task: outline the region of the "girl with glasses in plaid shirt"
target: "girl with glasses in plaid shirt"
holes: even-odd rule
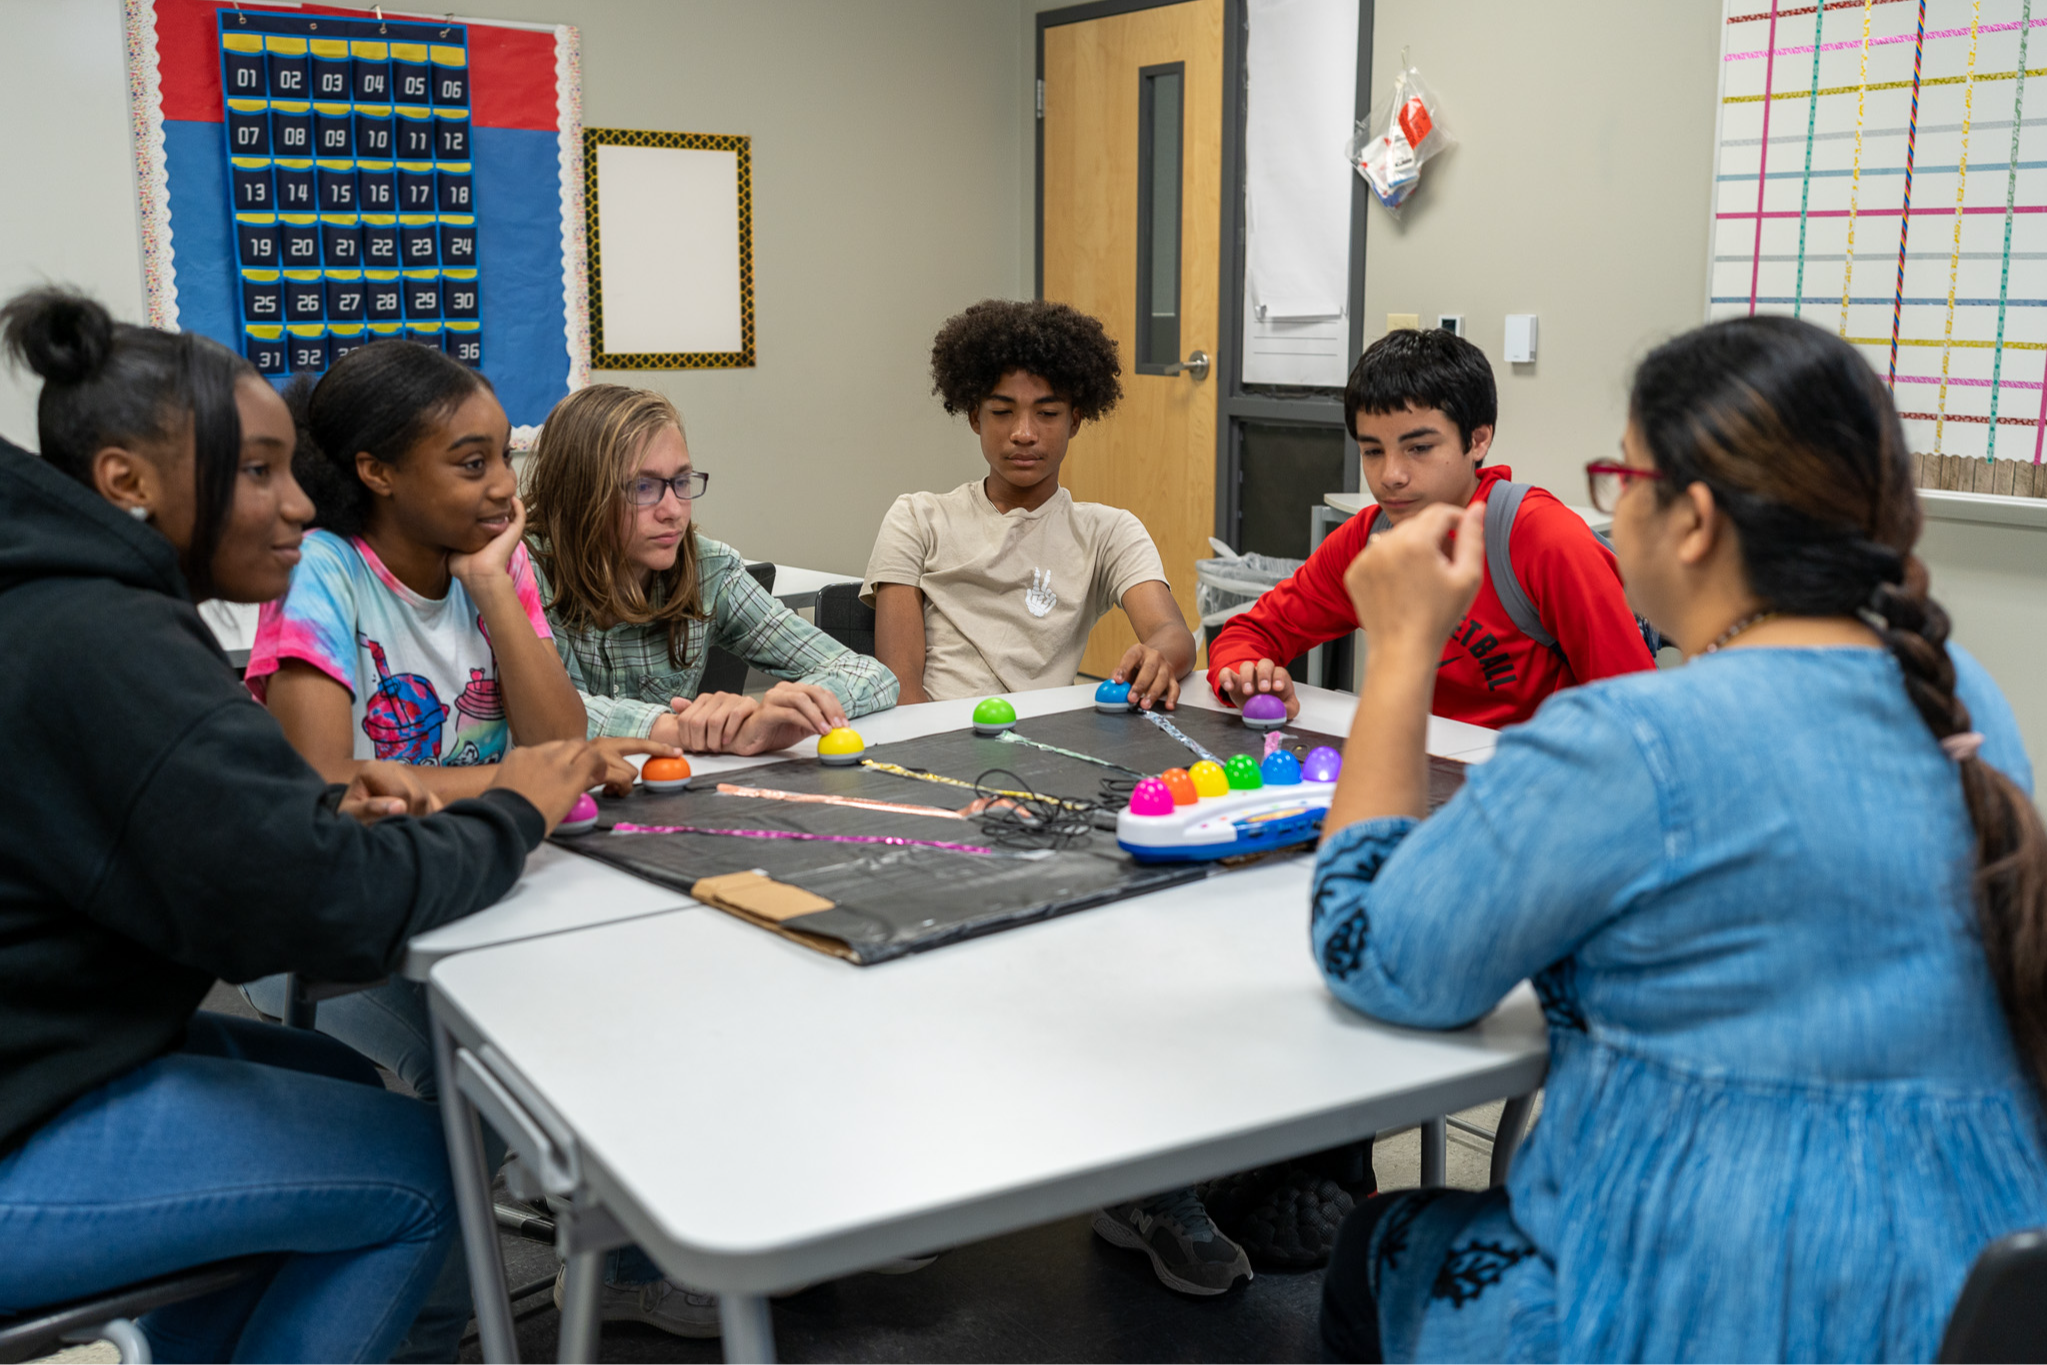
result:
[[[780,749],[897,702],[898,680],[879,661],[844,648],[781,603],[751,577],[737,551],[700,533],[692,522],[693,502],[704,493],[710,476],[694,469],[678,410],[657,392],[598,384],[572,394],[553,409],[536,445],[527,475],[530,541],[555,644],[586,707],[589,736],[641,736],[700,752],[757,753]],[[708,648],[714,645],[783,680],[758,697],[700,690]]]

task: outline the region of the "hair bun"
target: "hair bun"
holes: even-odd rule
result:
[[[113,349],[115,323],[103,306],[84,294],[55,287],[25,292],[0,309],[0,338],[9,354],[45,380],[58,385],[75,385],[92,377],[105,368]]]

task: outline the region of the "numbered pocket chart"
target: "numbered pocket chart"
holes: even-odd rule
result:
[[[556,838],[559,845],[688,895],[821,952],[864,966],[1228,872],[1236,862],[1140,864],[1119,848],[1113,825],[1059,850],[1004,847],[975,820],[731,795],[720,785],[857,799],[954,813],[975,798],[974,790],[858,766],[829,768],[807,757],[695,778],[685,792],[661,795],[639,788],[623,799],[602,798],[595,832]],[[998,768],[985,785],[1083,800],[1102,797],[1102,777],[1117,775],[1098,763],[963,730],[868,747],[866,759],[971,783]],[[1089,710],[1025,719],[1014,730],[1020,736],[1149,774],[1190,765],[1198,756],[1135,714],[1105,715]],[[1170,714],[1185,735],[1220,756],[1263,752],[1264,738],[1229,713],[1185,707]],[[1462,785],[1464,764],[1432,756],[1430,805],[1437,808]],[[1296,753],[1344,743],[1336,737],[1287,726],[1281,742]],[[668,832],[629,832],[621,824]]]
[[[588,375],[587,298],[584,285],[579,66],[575,29],[406,20],[310,5],[281,11],[187,0],[129,0],[128,13],[151,323],[202,332],[234,347],[275,382],[322,374],[350,351],[377,339],[404,339],[432,347],[488,375],[515,426],[531,426]]]

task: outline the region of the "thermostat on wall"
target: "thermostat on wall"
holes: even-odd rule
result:
[[[1505,319],[1504,353],[1508,363],[1533,363],[1536,359],[1538,327],[1538,316],[1533,314],[1508,314]]]
[[[1465,331],[1465,323],[1463,315],[1438,315],[1437,327],[1454,335],[1463,336]]]

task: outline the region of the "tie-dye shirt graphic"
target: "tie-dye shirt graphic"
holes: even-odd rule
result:
[[[307,533],[286,596],[263,606],[247,669],[249,689],[262,701],[269,678],[285,659],[303,660],[351,691],[355,758],[457,767],[499,761],[511,744],[494,654],[474,603],[458,580],[440,600],[424,598],[397,580],[365,541],[316,530]],[[540,638],[552,638],[527,550],[521,545],[508,566],[520,601]]]

